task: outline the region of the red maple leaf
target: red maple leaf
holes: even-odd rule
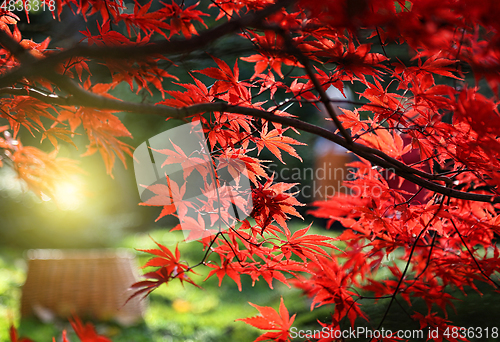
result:
[[[69,320],[75,332],[82,342],[112,342],[111,340],[101,335],[97,334],[93,325],[90,323],[83,324],[79,317],[74,316],[74,318]]]
[[[253,85],[247,82],[239,81],[239,68],[236,60],[232,71],[226,62],[218,58],[212,56],[218,67],[211,67],[200,70],[196,70],[196,72],[217,80],[212,86],[210,90],[210,94],[231,104],[240,105],[244,104],[258,107],[259,103],[252,103],[252,98],[248,87],[252,87]]]
[[[201,17],[202,16],[208,16],[208,14],[198,10],[193,9],[198,6],[199,2],[189,7],[185,8],[179,6],[176,2],[172,2],[172,4],[164,6],[160,11],[166,18],[170,18],[169,26],[170,32],[169,38],[171,38],[173,35],[182,33],[185,37],[189,39],[192,35],[196,35],[198,34],[194,26],[193,21],[197,21],[201,23],[205,28],[208,28]]]
[[[188,276],[186,272],[194,272],[186,263],[181,261],[178,247],[176,245],[175,254],[171,252],[168,248],[160,244],[153,240],[160,249],[137,249],[140,251],[155,255],[142,267],[160,267],[155,271],[145,273],[142,277],[148,280],[139,281],[131,285],[131,288],[136,290],[127,300],[127,302],[137,296],[144,294],[144,297],[148,295],[162,284],[167,283],[174,278],[179,279],[182,283],[185,281],[195,286],[199,287]]]
[[[321,235],[316,234],[306,235],[311,226],[310,224],[308,227],[298,230],[292,234],[286,227],[285,234],[287,238],[286,242],[280,247],[285,257],[289,259],[292,253],[300,257],[305,263],[307,259],[316,260],[316,256],[320,254],[326,257],[331,257],[322,247],[338,249],[330,243],[336,239]]]
[[[146,206],[164,206],[156,221],[167,215],[177,213],[180,219],[184,219],[188,211],[188,208],[192,208],[193,204],[189,201],[183,199],[186,192],[186,182],[180,188],[177,183],[173,181],[167,176],[166,179],[168,185],[158,183],[145,187],[156,195],[144,202],[139,204]]]
[[[89,46],[95,45],[100,46],[110,46],[125,45],[132,44],[132,41],[122,34],[112,29],[109,21],[101,25],[97,23],[98,27],[99,35],[93,35],[88,28],[86,31],[80,31],[87,39]]]
[[[296,315],[295,314],[290,318],[289,313],[283,302],[283,298],[281,298],[279,309],[279,313],[270,307],[263,307],[252,303],[248,303],[259,310],[260,316],[257,316],[248,318],[238,319],[235,321],[242,321],[246,323],[262,330],[271,330],[271,332],[267,332],[257,338],[254,342],[270,340],[281,342],[291,341],[290,336],[290,328],[294,321]]]
[[[134,8],[134,14],[122,13],[117,17],[117,21],[124,21],[127,28],[127,31],[130,37],[131,29],[132,27],[136,28],[139,35],[141,31],[147,34],[150,34],[156,32],[167,38],[166,34],[164,33],[162,29],[168,29],[169,25],[164,22],[167,18],[161,11],[148,12],[153,2],[152,0],[143,6],[136,2]]]
[[[250,215],[255,219],[257,223],[262,229],[262,234],[267,226],[271,223],[273,219],[282,227],[286,227],[287,214],[290,214],[300,218],[302,217],[293,206],[300,206],[304,205],[297,201],[293,193],[285,193],[290,189],[297,184],[277,183],[272,185],[274,176],[271,176],[264,185],[259,184],[258,188],[252,190],[253,210]]]
[[[196,84],[184,84],[174,83],[188,90],[184,92],[178,91],[164,91],[173,97],[173,99],[166,99],[158,103],[174,107],[179,108],[199,103],[207,103],[212,102],[213,98],[212,92],[209,93],[208,89],[202,82],[195,78],[191,75],[195,83]]]
[[[283,39],[273,31],[266,31],[263,36],[253,34],[254,38],[251,40],[263,51],[259,54],[255,54],[247,57],[242,57],[239,59],[249,62],[255,63],[253,79],[257,74],[261,74],[268,67],[275,71],[282,79],[284,77],[281,70],[282,64],[290,66],[302,66],[295,59],[293,56],[283,56],[283,52],[284,48]]]
[[[306,145],[290,137],[283,135],[283,133],[288,129],[274,129],[268,132],[268,122],[263,126],[261,134],[260,139],[256,139],[256,143],[259,154],[265,146],[270,152],[271,152],[283,163],[283,162],[280,150],[285,151],[291,155],[302,161],[301,157],[297,153],[295,149],[291,145]]]
[[[237,2],[225,0],[214,0],[212,4],[210,4],[208,8],[215,7],[219,9],[219,13],[216,19],[217,20],[218,20],[225,16],[229,19],[231,19],[232,18],[234,14],[238,14],[239,12],[245,5],[243,2]]]

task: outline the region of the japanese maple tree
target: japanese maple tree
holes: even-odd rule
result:
[[[186,151],[173,141],[172,148],[152,151],[166,156],[164,165],[178,164],[185,171],[182,177],[144,186],[150,197],[140,204],[163,207],[160,216],[177,216],[181,229],[189,231],[188,239],[197,239],[206,256],[196,265],[187,265],[177,249],[170,250],[158,241],[158,249],[144,251],[155,256],[145,266],[156,268],[133,286],[141,297],[163,284],[177,280],[194,284],[189,274],[195,271],[223,281],[227,275],[242,290],[241,276],[265,280],[272,290],[274,280],[302,289],[312,300],[311,311],[321,306],[331,307],[331,317],[318,323],[334,332],[369,318],[360,299],[369,298],[385,308],[383,319],[368,324],[380,328],[392,305],[401,298],[411,304],[418,299],[426,303],[427,311],[408,313],[421,327],[440,328],[435,340],[458,338],[444,334],[452,325],[446,314],[453,306],[453,299],[446,291],[449,287],[475,289],[478,281],[491,285],[491,291],[499,291],[500,250],[497,245],[500,219],[500,116],[497,103],[500,80],[500,9],[496,1],[364,0],[252,0],[154,1],[44,0],[38,3],[58,21],[65,10],[96,26],[81,31],[81,40],[69,46],[48,36],[40,41],[27,40],[20,29],[19,7],[30,17],[29,0],[22,0],[15,7],[5,3],[0,10],[0,49],[1,139],[1,167],[12,167],[35,193],[50,196],[58,179],[78,170],[72,160],[57,157],[58,144],[72,144],[76,134],[84,134],[89,142],[84,156],[99,152],[110,175],[116,162],[132,163],[131,133],[116,114],[123,112],[154,115],[200,126],[213,156],[209,161]],[[268,152],[280,163],[286,154],[301,160],[296,148],[303,143],[289,132],[308,132],[341,145],[359,158],[351,164],[352,176],[345,184],[351,191],[317,203],[308,212],[331,223],[340,222],[345,229],[338,239],[309,233],[309,222],[299,231],[291,231],[287,224],[292,217],[302,218],[292,184],[276,181],[261,153]],[[284,297],[278,311],[252,303],[262,316],[240,320],[266,331],[259,340],[290,341],[294,316],[289,315]],[[196,203],[186,198],[186,185],[193,173],[203,180],[208,199]],[[133,93],[161,94],[161,100],[128,101],[113,96],[113,89],[125,82]],[[246,46],[239,58],[217,55],[211,47],[227,40]],[[40,139],[49,139],[55,148],[50,153],[19,140],[19,130],[27,130]],[[336,126],[335,131],[311,123],[309,113],[322,107]],[[357,88],[358,99],[332,100],[326,93],[331,86],[343,92],[346,85]],[[212,66],[186,70],[185,61],[208,55]],[[243,208],[252,204],[246,219],[220,207]],[[238,193],[243,172],[251,184],[250,193]],[[226,172],[236,183],[224,183],[217,175]],[[311,340],[334,341],[336,336],[310,336]],[[239,70],[248,64],[254,73],[244,76]],[[389,255],[397,255],[398,262],[384,262]],[[393,275],[387,278],[376,276],[386,269]],[[404,59],[392,51],[403,51],[412,58]],[[180,82],[188,73],[191,82]],[[105,70],[107,77],[93,77]],[[391,335],[384,341],[401,340]],[[404,181],[414,187],[401,187]]]

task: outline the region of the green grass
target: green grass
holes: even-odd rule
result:
[[[321,329],[317,320],[329,322],[333,306],[325,306],[309,312],[311,300],[303,296],[298,289],[290,289],[276,280],[273,284],[275,289],[271,290],[263,280],[256,282],[253,287],[249,276],[242,276],[243,292],[238,291],[238,286],[227,276],[220,286],[216,277],[203,282],[209,270],[202,267],[195,270],[200,274],[192,277],[202,290],[186,283],[184,287],[178,282],[174,281],[155,290],[148,298],[148,307],[143,322],[134,326],[126,327],[113,323],[95,323],[98,332],[107,335],[115,342],[218,341],[222,342],[239,341],[245,342],[254,340],[263,332],[242,322],[235,322],[235,319],[254,316],[259,313],[248,302],[263,306],[271,306],[277,309],[282,295],[290,314],[297,313],[295,326],[301,329]],[[59,339],[63,329],[68,330],[70,341],[78,341],[67,321],[58,320],[45,325],[35,319],[19,319],[18,308],[20,301],[20,287],[24,281],[26,268],[23,251],[4,249],[0,253],[0,341],[9,341],[8,328],[12,320],[19,328],[20,334],[39,342],[52,341],[52,335]],[[483,296],[470,291],[466,297],[456,290],[450,290],[451,294],[461,300],[455,302],[456,313],[449,309],[449,319],[454,321],[455,325],[467,327],[500,327],[496,313],[500,310],[500,296],[486,286],[482,286]],[[165,230],[155,230],[148,234],[134,234],[123,240],[117,247],[146,249],[156,247],[151,238],[172,248],[182,239],[182,233],[172,233]],[[400,305],[394,303],[384,323],[384,328],[393,330],[402,329],[419,329],[408,317],[407,314],[416,311],[423,313],[427,311],[425,304],[416,300],[411,307],[399,298]],[[370,318],[372,327],[363,321],[357,321],[356,326],[365,326],[374,329],[384,314],[388,301],[381,300],[377,305],[371,300],[362,300],[364,310]],[[199,262],[204,254],[198,242],[179,244],[182,258],[192,264]],[[137,252],[138,264],[144,264],[148,257],[145,253]],[[313,227],[309,233],[335,234]],[[292,231],[303,228],[305,224],[295,224],[290,227]],[[379,276],[388,276],[382,272]],[[349,322],[344,322],[346,329]]]
[[[22,258],[22,252],[11,250],[4,250],[0,254],[0,341],[9,341],[8,328],[10,322],[18,319],[18,313],[17,309],[19,304],[20,292],[19,286],[24,282],[25,276],[25,265]]]

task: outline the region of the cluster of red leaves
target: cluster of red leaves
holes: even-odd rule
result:
[[[62,174],[74,172],[75,168],[70,169],[70,163],[61,159],[55,164],[55,156],[58,147],[58,139],[74,145],[71,138],[76,134],[75,130],[82,125],[90,141],[86,155],[92,154],[99,150],[105,162],[107,171],[111,174],[116,154],[125,165],[125,154],[131,155],[131,146],[121,141],[119,137],[131,137],[129,132],[112,111],[103,111],[91,108],[68,106],[54,106],[32,96],[30,91],[46,97],[56,89],[52,84],[44,80],[24,80],[22,89],[26,91],[26,96],[17,95],[2,99],[2,110],[0,114],[1,118],[8,120],[15,139],[21,127],[26,128],[33,136],[37,132],[42,132],[42,140],[47,137],[56,149],[53,153],[48,154],[34,147],[24,147],[19,143],[12,159],[21,176],[37,193],[41,193],[41,188],[52,188],[52,179],[60,178]],[[33,56],[40,58],[45,57],[49,42],[49,38],[38,44],[30,40],[22,40],[20,32],[16,25],[12,29],[6,24],[15,25],[18,18],[13,14],[9,12],[2,15],[3,24],[0,29],[8,34]],[[82,79],[82,73],[86,72],[90,77],[90,72],[85,59],[79,59],[66,61],[56,67],[62,74]],[[107,92],[122,80],[110,84],[90,84],[90,78],[88,78],[82,88],[97,94],[112,98]],[[13,68],[20,66],[20,62],[6,49],[0,49],[0,55],[3,62],[2,74]],[[47,128],[47,121],[52,121],[52,125]],[[136,79],[148,78],[142,75]],[[116,42],[112,40],[108,44]]]
[[[177,246],[175,251],[175,255],[167,248],[164,246],[155,242],[158,245],[159,249],[139,250],[156,256],[152,258],[142,267],[159,267],[156,271],[149,272],[144,274],[143,277],[149,280],[140,281],[133,284],[132,288],[137,290],[129,299],[139,295],[146,296],[159,286],[168,282],[173,279],[178,279],[182,282],[186,281],[187,282],[197,286],[188,276],[186,272],[193,272],[186,263],[180,261],[180,253]]]
[[[268,340],[281,341],[289,341],[289,331],[295,319],[295,314],[291,318],[285,306],[282,297],[279,308],[279,313],[270,307],[263,307],[250,303],[254,307],[260,312],[260,316],[250,317],[252,318],[239,319],[236,321],[242,321],[257,328],[264,330],[270,330],[273,332],[267,332],[255,340],[255,342]]]
[[[239,183],[232,188],[218,185],[218,189],[207,193],[207,199],[201,203],[183,200],[187,183],[177,184],[169,178],[168,185],[155,184],[146,188],[156,195],[142,204],[164,206],[159,218],[168,215],[176,215],[182,223],[176,229],[190,230],[189,239],[199,237],[205,248],[210,248],[210,254],[219,255],[220,263],[207,262],[208,267],[213,268],[206,278],[216,275],[220,281],[227,275],[242,289],[240,276],[247,273],[255,283],[261,277],[272,287],[272,280],[276,279],[288,285],[286,274],[296,276],[298,272],[308,272],[301,262],[294,261],[292,254],[304,260],[315,260],[318,255],[330,256],[326,251],[334,247],[328,237],[316,235],[306,235],[308,229],[291,234],[286,223],[290,215],[303,218],[294,207],[301,205],[289,191],[295,184],[278,183],[273,185],[273,176],[263,182],[267,175],[264,167],[259,159],[247,155],[248,151],[256,148],[258,153],[266,149],[282,162],[282,151],[300,159],[293,145],[303,144],[284,134],[288,130],[279,125],[263,120],[235,114],[215,112],[209,119],[196,116],[193,122],[201,120],[208,144],[213,152],[212,157],[217,163],[217,174],[227,172],[241,184],[242,171],[253,185],[252,192],[245,197],[238,194]],[[223,60],[213,57],[218,68],[208,68],[195,71],[216,80],[210,88],[193,76],[194,84],[180,84],[186,91],[166,91],[173,98],[164,100],[161,104],[177,107],[220,100],[231,104],[260,108],[261,103],[253,103],[251,95],[252,83],[240,81],[238,63],[231,69]],[[154,150],[166,156],[162,165],[179,164],[184,171],[184,180],[194,172],[207,181],[207,189],[212,189],[215,185],[209,181],[211,169],[204,167],[199,157],[189,155],[172,142],[173,150]],[[222,233],[228,237],[222,236],[217,229],[217,221],[228,222],[231,218],[214,210],[214,202],[223,203],[225,208],[232,203],[243,208],[250,198],[252,202],[252,210],[250,214],[255,220],[256,224],[252,226],[249,221],[243,220],[238,228],[232,227]],[[165,271],[165,266],[161,266],[156,272],[165,272],[168,278],[160,281],[140,282],[133,286],[142,288],[139,293],[148,292],[170,277],[170,271]],[[202,235],[211,229],[203,219],[202,212],[210,213],[213,234]],[[189,217],[186,212],[194,206],[199,213],[196,217]],[[257,135],[255,127],[261,127]],[[192,270],[185,265],[184,270]]]

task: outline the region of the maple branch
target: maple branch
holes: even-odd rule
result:
[[[298,129],[323,137],[344,147],[359,156],[375,164],[385,168],[402,177],[410,181],[427,189],[450,197],[481,202],[500,203],[500,196],[487,195],[465,192],[449,188],[429,181],[430,180],[436,180],[443,181],[448,178],[432,174],[416,169],[412,168],[401,162],[387,155],[381,151],[358,143],[349,144],[344,138],[330,131],[318,126],[296,119],[277,115],[272,112],[247,107],[235,106],[220,102],[208,103],[198,104],[187,107],[175,109],[169,108],[168,112],[174,111],[175,115],[170,115],[165,112],[165,117],[179,118],[211,111],[248,115],[291,126]]]
[[[415,197],[425,188],[421,187],[420,187],[418,191],[414,194],[407,200],[405,201],[394,205],[394,208],[398,207],[398,206],[410,204]]]
[[[304,66],[306,72],[319,94],[321,101],[324,105],[329,115],[332,119],[339,130],[341,134],[346,140],[350,144],[354,141],[348,132],[347,132],[338,118],[335,112],[330,99],[324,90],[315,74],[313,70],[310,62],[308,58],[296,47],[293,44],[288,36],[284,35],[285,40],[289,43],[289,47],[297,58]]]
[[[14,95],[29,96],[37,99],[48,104],[67,105],[66,101],[69,99],[62,97],[55,94],[47,93],[40,90],[29,87],[5,87],[0,89],[0,94],[7,94]]]
[[[190,116],[207,112],[224,112],[252,116],[283,124],[323,137],[344,147],[359,156],[398,175],[424,188],[450,197],[467,200],[492,203],[500,203],[500,196],[489,195],[465,192],[449,188],[430,181],[435,180],[450,183],[450,179],[441,175],[434,175],[408,166],[402,162],[391,157],[379,150],[355,142],[350,143],[344,138],[324,128],[296,119],[277,115],[273,112],[247,107],[232,105],[221,102],[203,103],[181,108],[174,108],[149,104],[121,101],[105,97],[86,91],[70,79],[59,75],[50,77],[65,91],[71,96],[55,98],[51,96],[43,97],[38,94],[35,96],[48,103],[61,104],[69,106],[79,106],[92,107],[100,109],[159,115],[163,117],[180,119]]]

